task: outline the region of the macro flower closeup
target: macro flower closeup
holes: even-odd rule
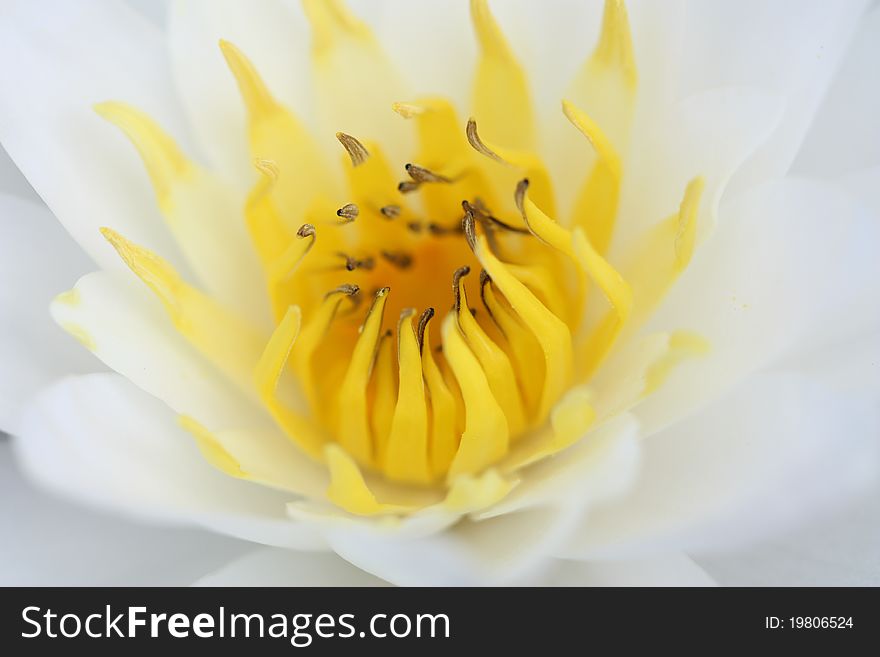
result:
[[[462,585],[539,584],[708,584],[714,578],[690,557],[736,550],[833,514],[849,500],[877,488],[880,460],[880,82],[880,8],[858,0],[809,2],[428,0],[177,1],[148,3],[4,1],[0,37],[0,142],[45,206],[23,186],[3,188],[0,251],[0,426],[24,475],[62,498],[155,525],[198,527],[237,541],[195,533],[207,556],[193,571],[207,583]],[[40,543],[42,517],[12,503],[5,512],[21,546],[9,571],[27,582],[28,532]],[[102,542],[93,520],[82,524],[84,545]],[[851,565],[862,581],[880,583],[871,565]],[[214,539],[237,558],[215,558]]]

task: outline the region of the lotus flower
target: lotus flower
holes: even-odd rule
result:
[[[878,449],[877,359],[880,322],[879,120],[875,64],[880,13],[861,2],[638,3],[370,2],[350,10],[341,0],[170,3],[165,29],[117,1],[14,3],[0,30],[0,137],[6,151],[91,263],[32,202],[4,197],[3,422],[20,465],[33,480],[70,499],[151,521],[193,525],[263,546],[210,582],[469,584],[707,583],[712,580],[688,555],[740,546],[826,510],[876,481]]]

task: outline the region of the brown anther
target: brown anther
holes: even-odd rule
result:
[[[419,188],[420,184],[419,182],[411,181],[401,181],[398,185],[398,191],[403,194],[411,193]]]
[[[524,220],[527,223],[524,207],[524,202],[525,194],[529,187],[529,182],[528,178],[523,179],[517,184],[514,197],[516,205],[522,215]]]
[[[460,312],[461,306],[461,299],[460,280],[462,278],[470,273],[470,267],[465,265],[459,268],[454,272],[453,277],[454,307],[456,312]]]
[[[406,171],[415,182],[420,183],[448,183],[452,182],[449,178],[433,172],[426,168],[408,162],[405,166]]]
[[[470,204],[467,200],[462,200],[462,206],[466,213],[469,211],[474,215],[475,219],[479,219],[485,226],[490,225],[494,225],[509,231],[526,234],[531,232],[526,228],[512,226],[502,221],[496,217],[488,213],[486,206],[481,202],[477,205]]]
[[[353,203],[350,203],[337,210],[336,215],[346,220],[345,224],[354,221],[358,217],[359,213],[359,209],[357,205]]]
[[[416,221],[412,221],[407,224],[407,228],[411,231],[415,233],[420,233],[424,230],[424,226],[420,223]]]
[[[413,262],[412,256],[405,252],[400,251],[396,252],[382,250],[380,254],[384,259],[394,266],[401,269],[409,268]]]
[[[337,256],[345,260],[344,268],[348,271],[353,271],[356,269],[372,270],[375,265],[374,259],[370,256],[363,259],[358,259],[338,251]]]
[[[399,217],[401,213],[401,207],[397,205],[392,205],[383,206],[380,210],[381,214],[388,219],[395,219]]]
[[[336,136],[349,155],[353,166],[356,167],[364,163],[369,156],[369,153],[362,143],[355,138],[345,133],[337,132]]]
[[[478,135],[476,122],[472,117],[468,121],[466,129],[466,133],[469,144],[478,152],[500,163],[507,164],[500,156],[486,146],[482,141]]]
[[[435,311],[433,307],[428,307],[421,315],[418,322],[417,335],[420,353],[421,353],[424,343],[424,338],[428,323],[434,317]]]
[[[465,208],[465,214],[462,220],[462,228],[467,242],[472,251],[474,251],[476,247],[476,240],[475,217],[469,205]]]
[[[316,230],[314,225],[306,223],[301,226],[296,233],[298,237],[302,238],[311,237],[316,237]]]
[[[343,294],[347,296],[352,297],[359,294],[360,290],[359,286],[355,284],[343,284],[329,291],[325,294],[325,298],[335,294]]]

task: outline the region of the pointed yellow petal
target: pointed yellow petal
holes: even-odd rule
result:
[[[450,313],[444,320],[442,329],[444,353],[462,390],[464,400],[466,423],[456,455],[451,465],[448,476],[451,481],[460,474],[476,474],[504,456],[508,449],[509,431],[505,415],[492,394],[486,377],[478,361],[469,348],[460,332],[454,314]]]
[[[428,322],[433,315],[433,311],[425,322],[421,351],[422,367],[430,401],[431,430],[430,435],[430,459],[433,475],[438,476],[445,475],[457,452],[461,434],[457,427],[458,403],[447,385],[441,372],[435,361],[430,344],[430,330]]]
[[[412,317],[416,312],[412,310],[401,319],[398,330],[398,361],[400,385],[389,438],[384,457],[385,471],[391,479],[411,483],[427,483],[431,481],[428,457],[428,416],[422,372],[421,356],[416,335],[412,325]]]
[[[491,340],[470,312],[463,276],[459,276],[457,281],[456,314],[461,332],[474,355],[480,363],[494,398],[505,413],[510,433],[517,436],[525,426],[525,417],[513,369],[507,356],[501,348]]]
[[[644,321],[657,306],[674,282],[689,263],[695,249],[698,216],[705,184],[702,177],[691,180],[684,193],[678,212],[652,228],[632,250],[632,256],[624,268],[627,279],[632,283],[634,299],[634,313],[633,322],[637,325]]]
[[[582,227],[599,254],[605,254],[610,244],[614,229],[618,208],[622,175],[622,166],[618,155],[613,146],[597,124],[585,113],[567,101],[563,101],[563,109],[566,116],[572,123],[589,141],[596,153],[596,160],[576,199],[571,222],[572,226]]]
[[[485,128],[490,138],[508,148],[524,150],[531,150],[535,147],[534,122],[531,99],[525,74],[512,52],[500,28],[491,13],[486,0],[471,0],[471,16],[480,50],[480,57],[475,78],[473,104],[475,117]]]
[[[538,418],[546,417],[551,406],[568,385],[572,375],[572,351],[571,336],[568,326],[544,306],[527,287],[512,274],[506,265],[499,260],[489,249],[484,236],[480,236],[476,241],[474,247],[476,256],[499,290],[503,293],[510,305],[527,327],[538,337],[545,359],[545,379],[539,407]]]
[[[332,178],[319,151],[309,133],[289,111],[275,99],[252,64],[241,51],[229,42],[221,41],[220,48],[237,83],[248,114],[248,130],[251,152],[255,159],[273,161],[277,170],[277,177],[271,192],[277,208],[287,223],[288,229],[293,231],[305,221],[304,212],[314,201],[316,197],[332,197],[335,191]]]
[[[374,454],[369,418],[369,407],[367,401],[367,389],[373,364],[380,338],[383,316],[389,290],[384,288],[377,292],[351,356],[347,370],[337,395],[338,429],[337,433],[341,445],[360,463],[368,465],[373,464]]]
[[[265,299],[252,293],[259,284],[257,260],[246,239],[247,234],[241,221],[238,199],[223,182],[189,161],[171,137],[145,113],[124,103],[106,102],[94,106],[97,113],[121,129],[139,151],[153,186],[158,204],[176,241],[202,286],[215,298],[252,316],[262,317],[266,310]]]
[[[324,440],[322,435],[303,417],[282,401],[278,394],[278,388],[289,357],[299,334],[301,323],[301,313],[299,307],[291,306],[275,330],[254,370],[253,379],[261,400],[285,434],[306,453],[315,458],[320,458],[321,450]]]
[[[101,232],[133,272],[150,287],[163,303],[175,327],[196,349],[210,360],[236,384],[249,393],[254,392],[249,384],[251,370],[259,359],[264,341],[263,335],[243,318],[227,310],[195,288],[185,283],[169,263],[152,252],[131,242],[110,228],[102,228]]]
[[[332,443],[326,446],[324,450],[324,456],[330,472],[331,482],[327,492],[328,499],[349,513],[364,516],[398,513],[408,510],[404,507],[380,503],[368,486],[357,464],[345,450]]]

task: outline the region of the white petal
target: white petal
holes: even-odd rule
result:
[[[349,2],[349,6],[356,15],[370,24],[384,49],[417,95],[441,95],[452,99],[465,118],[471,93],[471,84],[477,56],[477,50],[472,28],[468,3],[460,1],[448,2],[413,2],[406,0],[361,0]],[[492,7],[493,12],[507,7],[496,2]]]
[[[782,363],[780,367],[786,369],[792,369],[820,380],[835,391],[841,394],[873,399],[880,402],[880,329],[833,344],[826,348],[799,355]]]
[[[124,521],[80,508],[37,491],[30,483],[24,481],[14,465],[9,440],[0,444],[0,516],[7,528],[0,546],[0,583],[4,586],[177,586],[186,585],[248,550],[247,544],[199,531],[156,527]]]
[[[866,2],[855,0],[843,2],[816,2],[747,0],[733,3],[691,1],[687,7],[689,27],[686,32],[682,55],[681,88],[687,93],[724,84],[752,85],[784,94],[787,106],[784,119],[770,140],[751,159],[730,185],[737,190],[784,173],[795,157],[808,127],[833,78],[834,73],[847,48],[865,8]]]
[[[638,423],[632,415],[622,415],[592,430],[571,447],[517,473],[523,480],[503,500],[479,517],[490,517],[537,506],[560,505],[571,511],[577,507],[584,509],[624,492],[637,476],[639,452]]]
[[[837,183],[843,188],[864,204],[867,209],[873,213],[876,218],[880,218],[880,163],[876,166],[848,174],[837,179]]]
[[[498,505],[472,519],[463,519],[456,524],[452,516],[427,512],[406,521],[401,527],[389,530],[371,523],[340,523],[327,519],[322,522],[328,542],[345,559],[383,579],[398,585],[477,585],[514,583],[520,579],[538,576],[549,554],[564,540],[584,513],[600,503],[623,493],[635,476],[638,462],[637,425],[631,417],[621,416],[590,433],[572,447],[522,472],[522,482]]]
[[[21,199],[41,204],[39,197],[30,185],[27,180],[3,148],[0,145],[0,193],[8,194]]]
[[[789,373],[768,373],[749,379],[744,385],[702,412],[645,440],[642,474],[629,495],[588,515],[572,541],[561,555],[582,558],[624,558],[676,550],[732,549],[767,534],[785,530],[831,509],[843,499],[863,491],[878,475],[880,416],[875,400],[862,396],[838,392],[806,376]]]
[[[265,425],[268,420],[263,411],[246,399],[226,381],[215,367],[207,361],[176,331],[161,304],[148,288],[129,273],[95,272],[85,276],[77,282],[72,299],[66,297],[51,304],[52,316],[60,325],[72,328],[88,339],[89,346],[104,363],[152,395],[164,401],[176,412],[191,416],[212,430]]]
[[[686,587],[703,587],[716,585],[714,579],[702,568],[685,554],[673,553],[668,555],[647,559],[612,561],[600,561],[584,562],[564,560],[557,560],[544,576],[534,584],[543,586],[576,587],[642,587],[647,586]]]
[[[865,17],[825,98],[815,117],[793,167],[794,172],[818,176],[834,176],[864,168],[880,166],[880,102],[880,86],[876,74],[876,62],[880,60],[880,7],[875,6]]]
[[[688,96],[667,109],[639,105],[636,115],[630,156],[626,159],[614,248],[625,253],[633,238],[641,237],[644,231],[677,211],[688,182],[698,176],[704,177],[706,184],[703,206],[709,211],[702,213],[700,231],[708,231],[714,222],[718,204],[731,179],[773,133],[782,118],[784,106],[781,96],[752,87],[725,86]]]
[[[164,405],[115,374],[97,374],[63,380],[42,392],[25,412],[13,443],[25,471],[46,487],[77,500],[139,517],[199,524],[219,532],[265,544],[304,549],[317,549],[323,543],[310,528],[285,517],[285,506],[291,496],[229,477],[212,468],[199,452],[192,437],[177,425],[174,414]]]
[[[530,577],[545,561],[571,529],[573,514],[551,508],[539,508],[505,515],[477,522],[463,520],[449,530],[419,538],[402,537],[363,525],[340,526],[325,529],[326,538],[333,549],[346,560],[382,579],[400,586],[466,586],[503,584]]]
[[[712,350],[709,356],[678,368],[664,385],[641,406],[638,414],[647,432],[665,425],[727,389],[746,375],[783,357],[856,336],[880,326],[880,304],[865,302],[880,296],[880,259],[876,258],[874,245],[880,243],[880,224],[860,203],[833,185],[790,180],[761,187],[721,205],[718,230],[696,251],[693,261],[648,326],[648,330],[688,329],[708,339]]]
[[[169,0],[124,0],[128,5],[159,26],[163,26],[167,20],[168,8]]]
[[[386,583],[356,568],[332,553],[299,553],[288,550],[263,548],[249,553],[207,575],[196,582],[195,586],[218,587],[239,586],[284,587],[353,587],[382,586]]]
[[[140,158],[122,134],[91,111],[94,103],[111,99],[126,101],[145,110],[181,142],[185,136],[171,86],[162,37],[157,27],[122,4],[108,0],[91,0],[75,5],[59,1],[38,5],[24,1],[4,4],[4,18],[0,26],[0,86],[15,93],[5,93],[0,109],[0,141],[33,186],[78,243],[103,267],[125,268],[97,228],[110,225],[130,239],[161,253],[178,265],[181,261],[162,220]]]
[[[225,62],[218,45],[220,38],[232,42],[252,61],[274,95],[300,116],[310,120],[312,112],[309,70],[309,35],[301,7],[274,0],[262,0],[256,4],[240,2],[236,0],[199,0],[195,2],[173,1],[169,9],[168,45],[173,66],[174,79],[193,132],[211,163],[237,185],[247,188],[255,175],[247,140],[244,107],[234,79]]]
[[[49,316],[49,303],[54,296],[69,287],[70,283],[91,267],[88,260],[47,209],[31,202],[0,194],[0,219],[3,237],[0,241],[0,372],[0,430],[9,431],[25,400],[54,378],[70,373],[78,373],[100,369],[100,364],[52,322]]]
[[[745,551],[697,557],[696,561],[724,586],[880,586],[880,552],[877,548],[880,543],[880,487],[875,486],[859,503],[805,529],[758,545]]]

